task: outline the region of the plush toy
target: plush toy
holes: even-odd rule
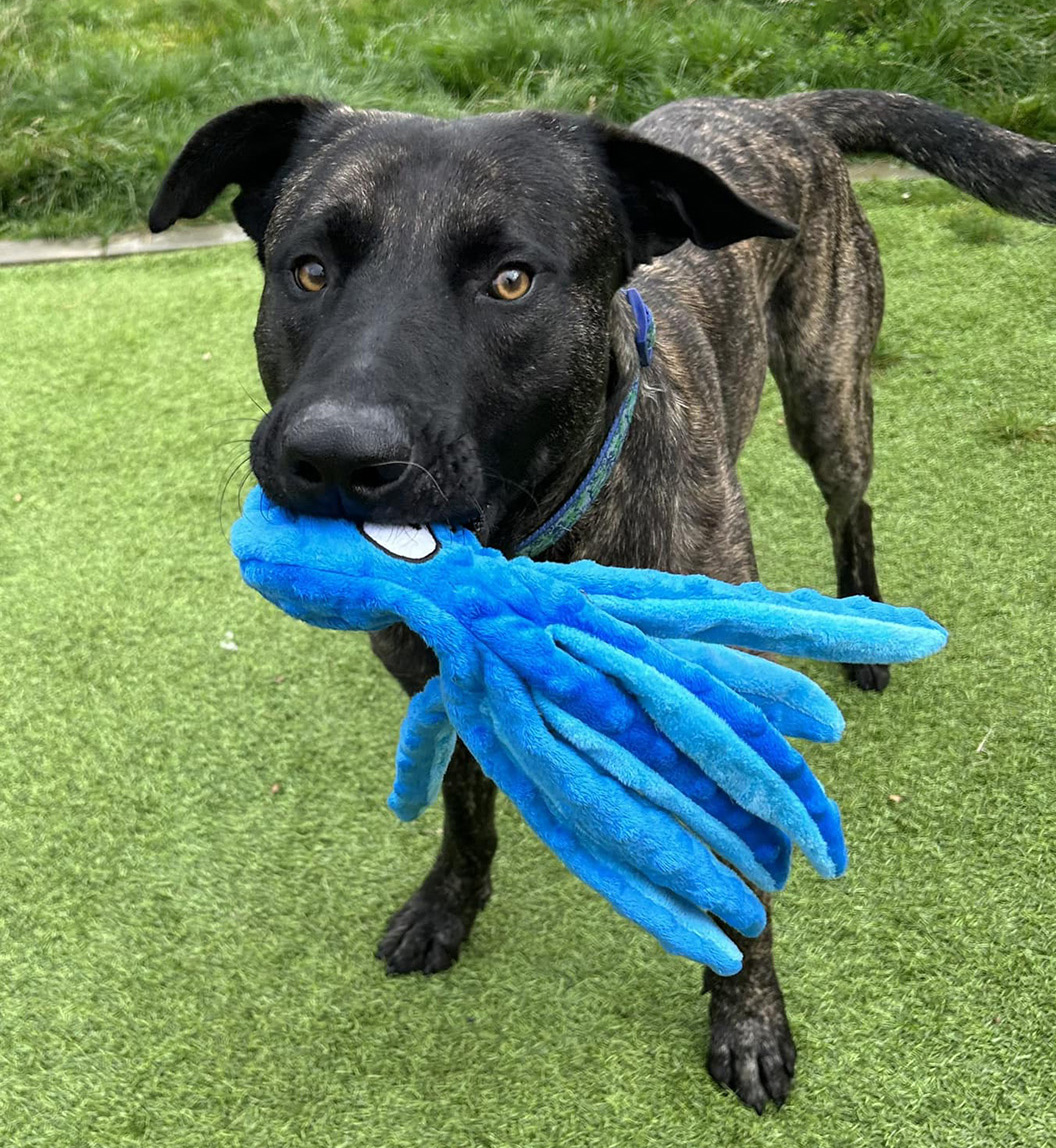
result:
[[[245,582],[292,616],[327,629],[373,630],[403,621],[436,652],[440,672],[411,700],[401,731],[390,808],[402,819],[413,819],[436,798],[457,737],[568,868],[671,950],[730,975],[741,967],[740,951],[713,918],[750,937],[765,927],[765,907],[738,873],[762,890],[777,890],[787,878],[793,841],[823,876],[837,876],[845,869],[846,857],[838,811],[786,736],[829,742],[840,738],[844,719],[826,694],[803,674],[728,646],[847,662],[902,662],[927,656],[945,645],[945,631],[919,611],[858,598],[834,600],[808,589],[778,594],[759,584],[733,586],[701,576],[505,558],[465,530],[382,526],[289,515],[255,489],[231,535]]]

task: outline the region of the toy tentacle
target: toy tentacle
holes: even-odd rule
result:
[[[732,975],[741,969],[741,954],[732,940],[704,912],[644,880],[639,874],[584,840],[558,818],[538,788],[508,754],[487,722],[462,713],[455,716],[460,735],[478,762],[486,763],[486,772],[509,797],[530,828],[576,877],[602,895],[618,912],[654,935],[667,952],[685,956],[711,968],[721,975]]]
[[[710,911],[744,934],[755,935],[765,926],[765,907],[735,872],[719,862],[707,847],[684,826],[604,772],[600,772],[577,749],[548,730],[523,682],[498,660],[488,666],[486,709],[495,720],[497,736],[509,756],[531,775],[552,808],[604,852],[641,872],[645,878],[704,910]]]
[[[751,813],[739,805],[690,758],[660,732],[651,717],[639,707],[634,721],[624,728],[607,736],[639,760],[648,763],[650,768],[709,816],[728,828],[744,841],[755,860],[769,874],[772,882],[780,889],[787,880],[791,863],[792,842],[780,829]],[[572,715],[584,719],[583,710]],[[589,721],[583,720],[589,728],[593,728]]]
[[[835,742],[841,738],[845,723],[842,714],[823,689],[804,674],[762,657],[719,645],[688,639],[661,639],[661,644],[682,659],[700,666],[763,712],[769,722],[783,735],[818,742]]]
[[[547,698],[601,734],[612,738],[635,758],[648,763],[652,770],[705,812],[727,826],[745,841],[758,863],[770,874],[771,882],[781,885],[787,879],[791,850],[789,839],[778,829],[736,804],[701,768],[664,737],[636,699],[595,666],[555,644],[550,631],[536,624],[517,628],[513,639],[506,618],[485,617],[474,620],[473,632],[497,662],[505,665],[538,696]],[[544,616],[565,616],[608,632],[623,625],[597,612],[585,597],[569,586],[558,586],[554,595],[552,583],[541,586],[538,610]],[[639,632],[625,626],[640,647],[649,641]]]
[[[916,660],[940,650],[948,638],[945,630],[920,610],[873,601],[862,596],[834,599],[812,590],[773,591],[759,583],[732,585],[700,575],[675,575],[643,570],[638,577],[628,577],[628,571],[583,562],[566,565],[546,564],[547,572],[558,580],[578,586],[598,608],[656,638],[685,638],[832,661],[893,663]]]
[[[546,697],[533,691],[533,699],[548,726],[561,738],[589,758],[596,768],[607,773],[628,789],[682,821],[688,829],[759,888],[769,892],[776,891],[783,883],[787,871],[778,879],[761,864],[743,838],[692,800],[648,764],[633,755],[619,743],[599,733]]]
[[[403,821],[413,820],[436,799],[457,741],[456,733],[448,717],[442,694],[440,677],[436,676],[429,680],[420,692],[411,698],[401,729],[396,756],[396,770],[393,788],[387,802],[389,809]]]
[[[664,889],[648,883],[634,870],[589,842],[583,842],[583,853],[593,861],[593,867],[598,876],[592,879],[563,857],[572,872],[597,889],[599,876],[610,890],[602,893],[620,913],[651,932],[667,952],[686,957],[712,968],[722,976],[733,975],[742,968],[742,957],[739,949],[708,915]]]
[[[614,743],[639,761],[646,763],[651,770],[701,810],[742,839],[757,862],[770,876],[772,882],[780,888],[787,880],[791,859],[791,841],[781,830],[740,806],[658,728],[655,722],[636,701],[622,692],[619,697],[630,709],[631,719],[612,729],[601,729],[590,704],[579,698],[551,701],[587,728]]]
[[[823,876],[838,876],[846,869],[846,850],[838,808],[829,798],[800,753],[792,747],[770,723],[757,707],[744,699],[701,666],[680,659],[660,643],[647,639],[641,660],[669,679],[683,685],[709,709],[714,711],[779,777],[811,817],[825,843],[825,855],[810,859]],[[819,865],[819,860],[827,861],[829,866]]]
[[[621,681],[674,744],[689,756],[744,808],[788,834],[823,876],[836,876],[846,862],[837,813],[799,754],[772,729],[761,713],[712,678],[713,695],[706,704],[680,682],[649,663],[584,632],[563,626],[554,626],[554,638],[597,668]],[[654,643],[645,652],[651,655],[672,656]],[[696,666],[698,689],[707,672]],[[780,774],[773,768],[774,761],[783,767]]]

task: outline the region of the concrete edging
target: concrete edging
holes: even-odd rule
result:
[[[163,253],[220,246],[249,241],[238,224],[226,224],[177,226],[159,235],[143,232],[122,233],[106,239],[95,237],[79,239],[38,239],[22,241],[0,241],[0,267],[88,259],[104,259],[134,255]],[[894,161],[851,162],[848,167],[852,182],[899,179],[906,180],[930,178],[926,172]]]
[[[106,240],[98,237],[64,240],[39,239],[22,241],[0,241],[0,266],[7,266],[87,259],[105,259],[131,255],[162,253],[220,246],[247,241],[246,235],[237,224],[210,225],[177,227],[156,236],[148,232],[132,232],[115,235]]]

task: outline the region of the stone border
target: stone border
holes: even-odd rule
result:
[[[115,235],[108,239],[94,238],[63,240],[38,239],[22,241],[0,241],[0,267],[86,259],[104,259],[124,256],[171,252],[228,245],[248,241],[238,224],[226,224],[177,226],[159,235],[143,232],[132,232]],[[848,164],[851,181],[885,180],[930,178],[927,172],[894,161],[878,160]]]
[[[148,232],[131,232],[114,235],[108,239],[94,238],[59,240],[40,239],[21,241],[0,241],[0,266],[6,266],[86,259],[100,259],[213,247],[248,241],[246,235],[236,223],[211,225],[175,227],[165,233],[154,235]]]

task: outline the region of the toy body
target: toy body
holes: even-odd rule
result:
[[[602,567],[588,562],[561,565],[506,558],[461,529],[360,526],[341,520],[294,518],[254,490],[231,536],[245,581],[292,616],[324,628],[374,630],[403,621],[435,650],[441,671],[411,702],[401,731],[391,809],[409,820],[434,800],[458,736],[539,836],[573,872],[672,950],[729,975],[740,967],[740,952],[712,916],[748,936],[765,927],[765,908],[738,873],[764,891],[779,888],[787,878],[793,841],[823,876],[837,876],[847,863],[838,811],[785,735],[835,741],[843,730],[842,716],[824,692],[802,675],[727,645],[841,661],[895,662],[924,657],[945,644],[945,631],[920,612],[857,599],[832,600],[812,591],[778,594],[758,585],[732,586],[706,578]]]

